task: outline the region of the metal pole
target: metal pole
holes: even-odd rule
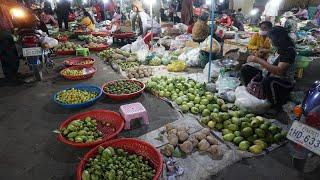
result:
[[[210,45],[209,60],[209,64],[208,79],[208,83],[210,82],[211,72],[212,56],[212,46],[213,42],[214,26],[214,16],[215,4],[215,0],[211,0],[211,28],[210,32],[211,30],[210,34],[211,38],[210,39]]]
[[[150,5],[150,9],[151,23],[151,44],[153,41],[153,0],[151,0]]]

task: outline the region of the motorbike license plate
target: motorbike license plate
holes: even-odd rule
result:
[[[23,56],[25,57],[38,56],[42,55],[42,48],[40,47],[35,47],[31,48],[25,48],[21,49],[23,50]]]
[[[320,131],[307,125],[303,124],[299,122],[295,121],[292,125],[289,131],[288,130],[287,138],[292,141],[302,146],[318,155],[320,155]]]

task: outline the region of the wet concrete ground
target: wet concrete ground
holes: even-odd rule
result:
[[[121,78],[108,66],[98,60],[95,66],[99,69],[97,73],[92,79],[80,82],[66,81],[59,76],[58,65],[63,61],[60,59],[56,59],[57,65],[55,70],[45,74],[46,80],[40,83],[16,85],[0,82],[0,134],[1,138],[0,145],[0,169],[1,179],[6,180],[69,180],[74,179],[76,167],[80,159],[88,149],[76,149],[65,145],[57,141],[56,136],[53,132],[63,120],[76,113],[86,111],[92,109],[108,109],[117,111],[121,105],[129,102],[116,103],[104,98],[92,107],[78,110],[67,110],[60,107],[53,103],[52,96],[54,93],[64,88],[81,83],[93,84],[101,86],[104,82]],[[208,179],[228,180],[238,179],[255,180],[288,179],[293,180],[298,179],[319,180],[320,176],[319,168],[315,173],[305,174],[300,173],[291,167],[290,158],[286,147],[282,147],[265,156],[244,160],[231,166],[226,168],[216,176],[208,177]],[[141,102],[149,112],[150,122],[150,126],[139,126],[135,130],[122,132],[121,136],[136,137],[158,128],[170,122],[177,120],[178,114],[166,103],[149,94],[146,93],[131,102]],[[313,80],[309,78],[307,81],[304,81],[302,89],[310,84]],[[319,62],[314,71],[319,73]],[[314,78],[320,77],[313,74],[311,77]]]

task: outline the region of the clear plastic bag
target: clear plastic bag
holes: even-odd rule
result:
[[[128,44],[124,46],[120,48],[120,49],[124,51],[129,52],[131,51],[131,46],[133,45],[130,44]]]
[[[200,46],[199,46],[201,50],[208,52],[210,52],[210,46],[211,36],[210,36],[201,43],[200,42]],[[217,40],[213,38],[212,41],[212,51],[213,53],[217,53],[220,52],[221,48],[221,46]]]
[[[216,87],[219,93],[221,93],[229,91],[234,91],[240,84],[240,80],[238,78],[225,76],[221,75],[219,75],[218,80],[216,82]]]
[[[188,68],[189,67],[194,67],[199,66],[200,60],[199,58],[200,50],[199,48],[195,48],[193,49],[184,51],[186,52],[182,54],[178,57],[178,59],[186,62]]]
[[[240,87],[236,88],[235,93],[236,98],[235,105],[239,107],[239,108],[248,112],[259,114],[262,114],[269,110],[270,106],[271,108],[271,103],[267,100],[261,100],[259,99],[247,92],[246,87],[242,86],[238,86]]]
[[[217,63],[213,62],[211,64],[210,78],[217,78],[219,75],[221,68]],[[205,68],[203,70],[203,74],[207,76],[208,76],[209,70],[209,64],[208,62],[205,66]]]
[[[150,49],[148,47],[148,45],[146,45],[142,37],[140,36],[139,36],[136,41],[132,43],[131,48],[131,52],[136,52],[140,50],[146,50]]]

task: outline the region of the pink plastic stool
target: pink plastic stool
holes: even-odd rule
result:
[[[125,129],[130,129],[130,124],[132,119],[133,120],[138,118],[142,118],[144,120],[144,124],[148,125],[149,123],[148,115],[146,110],[142,104],[140,103],[131,103],[133,104],[128,104],[120,106],[120,114],[122,115],[125,120]]]

